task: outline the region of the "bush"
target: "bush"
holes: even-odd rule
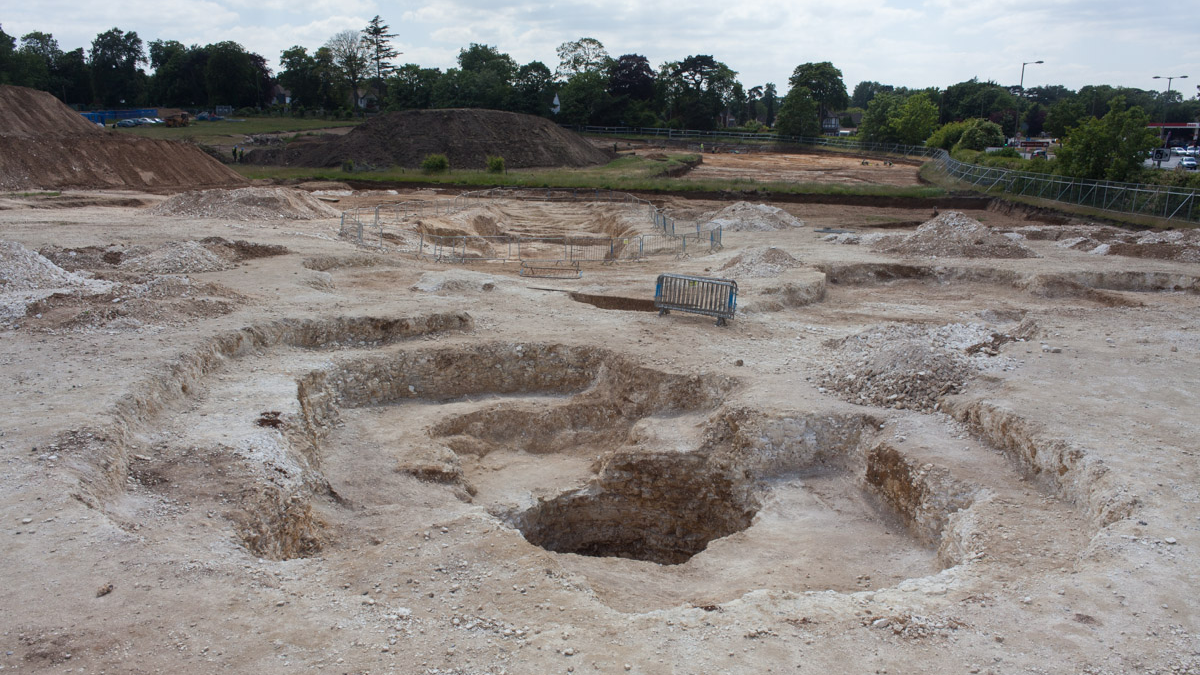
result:
[[[351,159],[345,159],[342,163],[342,170],[347,173],[353,173],[355,169],[355,162]]]
[[[425,157],[421,164],[422,171],[426,174],[438,174],[448,172],[450,167],[448,159],[445,154],[430,154]]]
[[[487,172],[499,174],[505,173],[505,161],[503,157],[499,156],[488,156],[486,159]]]
[[[949,151],[959,142],[963,133],[968,126],[968,122],[950,122],[937,130],[926,140],[926,147],[936,147]]]
[[[984,150],[989,147],[998,147],[1005,143],[1004,133],[998,124],[985,120],[976,118],[968,121],[968,125],[964,130],[955,148],[978,150]]]
[[[985,153],[990,157],[1018,158],[1018,159],[1022,158],[1021,154],[1013,147],[1005,147],[997,150],[990,151]]]

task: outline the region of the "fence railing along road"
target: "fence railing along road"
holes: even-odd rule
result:
[[[1200,222],[1200,190],[1156,185],[1080,179],[1062,176],[979,166],[954,160],[944,149],[890,143],[874,143],[835,137],[807,137],[714,130],[706,131],[651,128],[586,126],[572,128],[585,133],[632,136],[646,136],[671,140],[709,140],[748,144],[780,143],[885,153],[929,159],[946,175],[989,194],[1020,196],[1082,206],[1109,212],[1189,222]]]

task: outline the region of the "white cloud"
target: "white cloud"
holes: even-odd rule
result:
[[[53,33],[63,48],[88,47],[95,35],[115,26],[137,32],[143,40],[172,39],[188,44],[233,40],[275,62],[281,50],[299,43],[313,51],[339,30],[361,28],[378,13],[398,36],[393,42],[406,54],[398,61],[442,68],[453,67],[459,50],[474,42],[493,45],[522,64],[537,59],[554,69],[558,44],[586,36],[599,38],[613,56],[630,53],[644,54],[654,66],[694,54],[709,54],[733,67],[746,87],[773,81],[783,89],[796,64],[829,60],[842,70],[849,90],[862,79],[912,87],[945,86],[973,77],[1016,85],[1022,61],[1046,61],[1026,69],[1026,84],[1062,84],[1071,88],[1100,83],[1154,89],[1162,85],[1150,75],[1188,74],[1200,81],[1200,45],[1194,30],[1200,23],[1200,3],[1156,0],[1133,4],[1124,0],[884,0],[880,3],[841,4],[818,0],[799,0],[786,4],[731,3],[726,0],[695,0],[686,7],[635,0],[566,0],[549,4],[507,0],[443,0],[400,8],[372,0],[195,0],[185,3],[163,3],[157,0],[125,0],[119,4],[85,3],[74,0],[46,0],[5,8],[3,30],[15,37],[36,30]]]

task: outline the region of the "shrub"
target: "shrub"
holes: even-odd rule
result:
[[[499,156],[488,156],[486,159],[487,172],[499,174],[505,173],[505,161],[503,157]]]
[[[990,157],[1021,158],[1022,158],[1021,154],[1013,147],[1006,147],[991,151],[985,153]]]
[[[355,168],[355,162],[351,159],[345,159],[342,163],[342,170],[347,173],[353,173]]]
[[[926,147],[936,147],[949,151],[957,144],[968,125],[967,122],[950,122],[937,130],[926,140]]]
[[[998,124],[985,120],[976,118],[968,121],[968,125],[964,130],[955,148],[978,150],[984,150],[989,147],[997,147],[1004,144],[1005,138],[1002,129]]]
[[[448,172],[450,167],[448,159],[445,154],[428,154],[421,163],[421,168],[424,174],[438,174]]]

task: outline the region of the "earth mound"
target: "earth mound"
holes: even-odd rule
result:
[[[980,373],[1011,367],[1012,360],[984,347],[1011,340],[980,324],[951,324],[937,327],[913,325],[885,325],[826,344],[832,348],[825,369],[818,374],[821,387],[852,403],[929,412],[935,411],[942,396],[961,392],[968,382]]]
[[[726,231],[769,231],[782,230],[804,226],[804,222],[796,218],[782,209],[764,204],[752,204],[742,200],[707,216],[701,220],[706,223],[705,229],[714,229],[719,226]]]
[[[169,189],[184,187],[237,185],[246,182],[240,176],[195,146],[173,141],[145,139],[103,129],[89,122],[49,93],[21,87],[0,85],[0,182],[1,190],[58,189],[64,188]]]
[[[335,167],[352,160],[356,168],[418,167],[427,155],[440,153],[447,156],[452,169],[484,169],[488,155],[503,157],[508,168],[549,167],[583,167],[607,162],[616,155],[593,145],[580,136],[540,117],[509,112],[475,109],[440,109],[436,110],[413,110],[383,114],[371,119],[345,135],[322,138],[307,138],[286,148],[253,150],[246,157],[247,162],[264,165],[294,165],[312,167]]]
[[[792,268],[799,266],[801,262],[783,250],[775,247],[765,247],[748,249],[736,255],[719,269],[729,276],[736,278],[744,277],[753,278],[763,278],[777,276]]]
[[[29,305],[58,291],[72,291],[78,294],[95,294],[107,292],[113,288],[114,284],[65,270],[37,252],[31,251],[19,243],[10,241],[0,241],[0,325],[10,327],[13,322],[23,318]]]
[[[926,222],[910,235],[881,239],[872,247],[875,251],[913,256],[984,258],[1021,258],[1038,257],[1036,253],[1021,243],[993,231],[978,221],[959,212],[950,211],[939,215]]]
[[[308,220],[337,217],[340,212],[307,192],[288,188],[271,188],[250,187],[234,189],[214,189],[188,192],[171,197],[150,210],[156,215],[181,217],[229,219],[242,221],[257,220]]]

